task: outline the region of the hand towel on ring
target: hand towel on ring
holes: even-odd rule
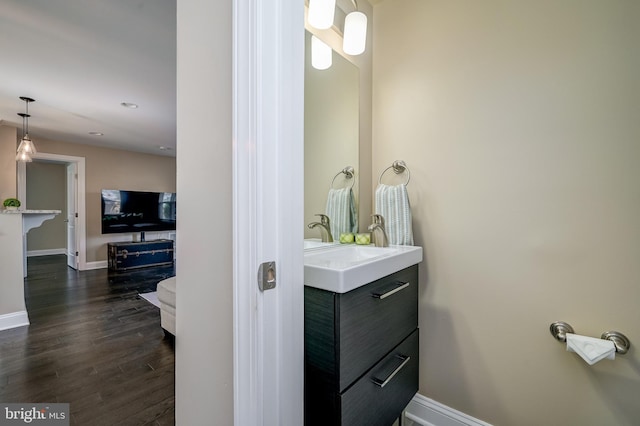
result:
[[[383,216],[385,223],[385,228],[389,244],[396,245],[414,245],[412,226],[412,217],[407,189],[405,184],[391,185],[379,184],[375,193],[375,212]]]
[[[341,233],[358,233],[358,220],[355,205],[355,201],[353,192],[351,188],[341,188],[337,189],[331,188],[328,194],[325,213],[330,219],[331,234],[336,242],[339,238]]]

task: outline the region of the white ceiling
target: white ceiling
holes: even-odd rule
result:
[[[16,114],[25,111],[25,103],[18,98],[25,95],[37,101],[29,105],[29,133],[36,145],[39,138],[102,146],[163,155],[176,155],[176,0],[2,0],[0,8],[0,119],[3,124],[18,127],[22,136],[22,118]],[[121,106],[122,101],[138,104],[139,108],[131,109]],[[104,136],[91,136],[88,132],[102,132]]]

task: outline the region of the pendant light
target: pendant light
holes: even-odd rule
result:
[[[311,35],[311,61],[313,68],[320,70],[325,70],[332,66],[332,55],[333,53],[331,47],[326,44],[314,35]]]
[[[346,54],[353,55],[359,55],[363,53],[366,47],[367,27],[367,16],[363,13],[359,11],[356,1],[352,0],[355,10],[347,15],[345,19],[343,43],[343,50]]]
[[[23,136],[17,151],[16,160],[22,162],[31,162],[32,158],[31,156],[37,152],[35,146],[30,138],[28,134],[28,119],[30,116],[28,113],[28,107],[30,102],[35,102],[35,100],[31,98],[27,97],[20,97],[21,100],[25,101],[26,105],[26,112],[17,114],[23,118]]]
[[[333,24],[335,12],[335,8],[336,0],[309,0],[308,23],[315,28],[320,29],[329,29]]]

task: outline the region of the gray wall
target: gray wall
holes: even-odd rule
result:
[[[376,174],[395,159],[404,159],[412,171],[409,192],[413,208],[416,243],[425,247],[425,260],[420,268],[421,394],[495,425],[632,425],[640,420],[640,356],[637,350],[591,367],[551,337],[548,325],[558,319],[571,323],[579,333],[597,337],[611,328],[625,333],[635,345],[640,343],[640,225],[640,125],[640,54],[640,3],[631,1],[557,0],[526,1],[386,0],[375,7],[374,42],[374,170]]]
[[[27,251],[65,249],[67,245],[66,223],[67,213],[66,165],[49,163],[35,161],[26,164],[26,205],[27,209],[42,210],[52,209],[63,211],[53,219],[45,221],[41,226],[33,229],[27,234]]]

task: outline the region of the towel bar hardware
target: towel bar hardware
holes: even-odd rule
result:
[[[572,326],[565,322],[558,321],[550,324],[550,332],[558,341],[562,342],[566,342],[566,334],[569,333],[574,334],[575,332]]]
[[[353,179],[355,171],[353,167],[351,166],[347,166],[335,175],[331,182],[330,188],[332,188],[333,190],[334,183],[337,177],[343,174],[345,175],[345,179],[350,180],[351,180],[350,185],[347,187],[352,188],[355,182],[355,179]]]
[[[609,331],[605,332],[601,335],[601,339],[608,340],[612,341],[616,349],[616,353],[622,354],[626,354],[630,347],[630,342],[628,338],[624,335],[616,331]]]
[[[631,345],[629,339],[622,333],[615,331],[609,331],[603,333],[600,338],[604,340],[609,340],[613,342],[617,353],[622,355],[627,353]],[[562,321],[558,321],[550,324],[550,331],[553,337],[561,342],[565,342],[567,333],[575,334],[573,327],[567,323]]]
[[[391,169],[396,174],[400,174],[406,171],[407,179],[404,185],[408,185],[410,178],[410,171],[405,162],[401,160],[397,160],[392,163],[392,165],[383,170],[379,177],[378,183],[381,184],[382,177],[387,171]]]

